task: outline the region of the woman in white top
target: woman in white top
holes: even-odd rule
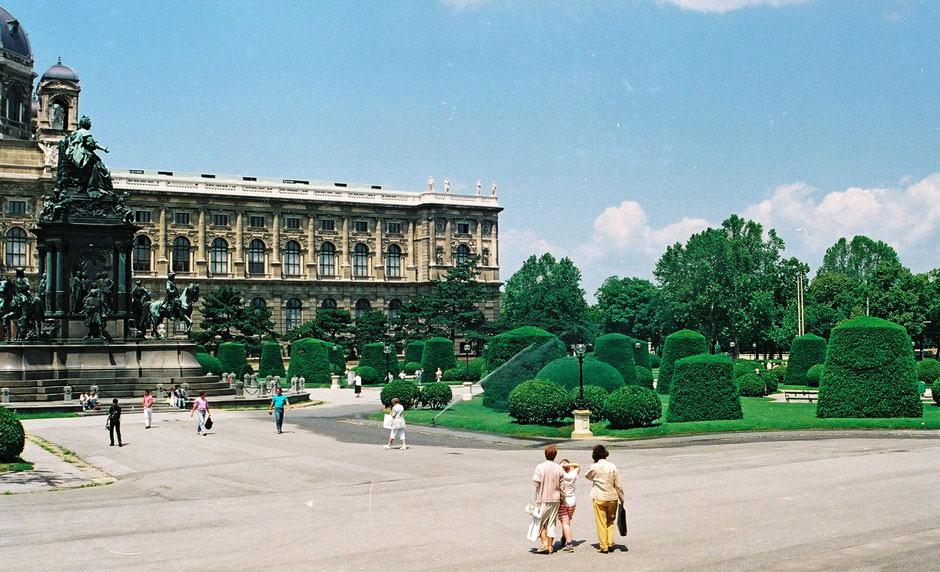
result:
[[[390,450],[394,439],[399,438],[402,443],[401,450],[407,450],[405,434],[405,420],[403,415],[404,411],[404,407],[399,402],[398,398],[392,398],[391,403],[392,406],[390,414],[392,418],[391,432],[388,443],[383,447]]]
[[[560,505],[559,512],[559,519],[561,524],[565,542],[564,551],[569,552],[573,551],[574,547],[572,540],[570,523],[574,513],[576,504],[576,484],[580,470],[580,465],[576,463],[571,463],[568,459],[564,459],[559,463],[564,471],[563,482],[563,486],[564,498]]]

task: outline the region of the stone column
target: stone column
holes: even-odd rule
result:
[[[376,242],[374,266],[374,278],[377,280],[386,280],[384,260],[385,252],[383,245],[383,240],[384,232],[382,219],[377,217],[376,219],[375,238]]]
[[[272,258],[270,264],[272,277],[278,279],[282,277],[282,264],[280,258],[280,215],[278,212],[274,212],[272,218],[273,231],[272,236],[272,250],[271,248]]]
[[[474,255],[480,257],[480,263],[482,267],[482,253],[485,246],[483,242],[482,233],[482,221],[477,219],[474,223],[476,228],[475,229],[476,247],[475,252],[471,253]]]
[[[408,225],[407,232],[408,241],[407,246],[408,250],[406,256],[407,263],[406,270],[407,274],[405,276],[409,277],[413,280],[418,280],[419,278],[417,274],[417,259],[415,249],[415,220],[408,220],[403,223]]]
[[[206,245],[206,216],[204,210],[200,210],[199,214],[197,234],[197,250],[196,271],[199,276],[207,276]]]
[[[307,235],[307,239],[308,245],[306,251],[306,275],[307,279],[314,279],[318,278],[317,259],[317,255],[315,243],[315,221],[313,216],[308,216]]]
[[[238,277],[244,277],[244,265],[243,244],[244,240],[243,233],[243,211],[238,211],[236,215],[235,230],[236,234],[235,243],[235,252],[233,264],[235,269],[235,275]]]
[[[69,309],[66,304],[66,289],[68,286],[68,277],[66,271],[64,245],[60,244],[57,248],[55,254],[55,269],[56,273],[55,300],[55,310],[57,314],[62,314],[67,313]],[[71,299],[67,303],[72,304]]]
[[[349,245],[349,217],[347,216],[343,217],[342,226],[343,224],[342,236],[342,242],[339,248],[340,263],[339,276],[344,279],[349,280],[351,277],[351,268],[352,250]]]
[[[446,231],[445,232],[444,259],[445,265],[449,266],[454,265],[452,249],[453,227],[453,222],[449,219],[444,219]]]
[[[43,270],[46,272],[46,280],[44,296],[45,314],[52,314],[55,310],[55,285],[59,277],[56,272],[55,261],[56,252],[54,246],[53,249],[46,250],[44,253],[44,267],[40,272],[40,278]]]
[[[167,237],[167,231],[166,208],[161,208],[159,212],[158,239],[158,243],[156,265],[156,272],[159,274],[165,274],[169,271],[168,260],[170,249]]]

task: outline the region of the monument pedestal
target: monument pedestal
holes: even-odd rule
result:
[[[574,417],[574,430],[571,435],[571,439],[588,439],[593,438],[593,434],[590,429],[590,418],[591,412],[588,410],[574,410],[572,413]]]

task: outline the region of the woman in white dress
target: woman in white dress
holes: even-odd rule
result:
[[[388,442],[383,448],[390,449],[395,438],[400,439],[402,444],[400,449],[404,450],[407,449],[405,434],[405,420],[403,415],[404,411],[404,407],[399,402],[398,398],[392,398],[391,403],[392,406],[390,414],[392,418],[390,437]]]

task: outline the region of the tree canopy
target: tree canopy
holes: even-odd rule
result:
[[[501,305],[503,325],[507,330],[523,326],[535,326],[557,334],[587,322],[589,310],[584,291],[580,286],[581,272],[567,256],[557,261],[549,252],[539,257],[531,256],[523,263],[522,267],[505,282]]]

